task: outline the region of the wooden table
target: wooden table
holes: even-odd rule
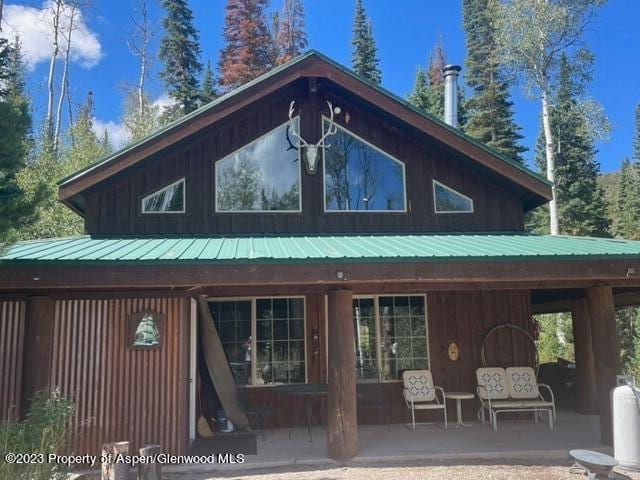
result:
[[[327,384],[287,384],[285,385],[279,385],[274,387],[274,391],[280,394],[290,396],[298,396],[303,397],[305,408],[305,419],[306,423],[302,426],[306,426],[311,443],[312,441],[312,425],[318,425],[313,415],[313,398],[327,395],[328,388]],[[289,438],[291,438],[291,432],[294,430],[289,430]]]
[[[469,427],[472,425],[463,423],[462,418],[462,412],[461,401],[465,399],[472,399],[476,396],[472,393],[466,392],[445,392],[445,399],[452,399],[456,400],[457,419],[457,423],[455,425],[456,428],[463,427]]]

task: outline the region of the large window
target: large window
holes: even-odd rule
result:
[[[361,380],[373,379],[394,380],[400,379],[403,371],[409,369],[429,369],[428,336],[424,296],[380,296],[376,297],[353,298],[353,317],[355,333],[355,349],[357,378]]]
[[[282,383],[304,383],[306,379],[305,358],[305,311],[304,298],[259,298],[211,301],[210,306],[216,327],[236,382],[240,384],[262,385]]]
[[[324,148],[324,173],[325,211],[362,211],[381,212],[406,211],[404,164],[388,155],[341,127],[337,127],[337,133],[326,139],[328,147]],[[328,121],[324,119],[324,130],[328,129]]]
[[[215,166],[216,180],[216,211],[223,212],[300,211],[300,186],[301,172],[298,150],[292,147],[288,139],[287,124],[283,124],[263,136],[216,162]],[[298,118],[293,120],[298,124]]]
[[[473,202],[471,198],[433,179],[433,190],[435,213],[473,213]]]

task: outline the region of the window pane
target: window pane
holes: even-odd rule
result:
[[[183,179],[177,182],[147,196],[142,199],[142,213],[159,213],[184,212],[184,194],[185,180]]]
[[[304,338],[304,299],[272,298],[274,299],[256,299],[256,337],[257,345],[256,383],[263,384],[277,382],[281,383],[304,382],[305,343]]]
[[[278,127],[260,138],[252,142],[226,157],[216,162],[216,210],[221,212],[228,211],[300,211],[300,164],[298,150],[291,148],[287,138],[288,123]],[[297,117],[295,128],[299,129]]]
[[[375,318],[374,299],[369,298],[353,300],[353,316],[355,336],[356,370],[358,379],[373,379],[378,378],[377,371],[377,349],[375,323]]]
[[[337,132],[328,139],[329,146],[324,151],[325,210],[330,211],[405,211],[404,171],[403,164],[369,145],[339,126]],[[324,129],[328,128],[328,122],[324,121]]]
[[[438,182],[434,181],[433,183],[435,203],[435,209],[436,213],[473,213],[473,202],[469,197],[465,196],[457,191]]]
[[[217,331],[236,383],[241,384],[249,384],[251,377],[251,301],[221,301],[219,302],[210,302],[209,305]]]
[[[428,368],[428,343],[424,303],[424,296],[407,296],[401,297],[379,297],[380,311],[381,358],[382,379],[399,379],[403,370],[414,368]]]

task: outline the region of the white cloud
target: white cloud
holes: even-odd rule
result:
[[[55,5],[53,0],[46,0],[39,8],[20,5],[5,5],[4,11],[2,36],[11,40],[18,36],[22,44],[22,49],[25,61],[30,68],[34,68],[38,63],[49,61],[53,48],[53,22]],[[103,56],[102,48],[96,33],[90,30],[81,12],[76,12],[74,19],[74,28],[72,32],[72,43],[70,55],[72,61],[88,69],[96,65]],[[68,6],[64,6],[60,25],[61,33],[68,32],[72,9]],[[66,41],[64,35],[59,35],[60,57],[64,57]]]
[[[168,107],[175,105],[175,100],[167,93],[162,93],[157,99],[152,102],[153,106],[158,108],[159,112],[161,113]]]
[[[101,139],[106,129],[110,142],[115,149],[119,149],[129,142],[130,138],[129,133],[123,123],[111,121],[103,121],[94,117],[93,120],[93,129],[95,134]]]

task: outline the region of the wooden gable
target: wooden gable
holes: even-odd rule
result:
[[[99,235],[278,233],[459,231],[518,231],[523,229],[523,212],[547,201],[550,196],[550,186],[524,169],[512,164],[446,126],[409,107],[397,98],[368,84],[316,53],[310,53],[205,107],[152,137],[63,182],[60,188],[60,198],[85,216],[87,232]],[[300,117],[302,137],[313,143],[321,136],[323,114],[327,113],[326,100],[341,108],[335,122],[374,147],[403,163],[406,181],[406,207],[403,211],[383,212],[325,212],[322,157],[316,175],[301,172],[301,210],[294,212],[261,212],[239,213],[217,212],[215,205],[215,162],[288,121],[289,102],[295,99]],[[184,177],[186,194],[184,213],[142,214],[141,199]],[[475,207],[470,214],[443,214],[435,212],[432,189],[434,179],[472,199]]]

